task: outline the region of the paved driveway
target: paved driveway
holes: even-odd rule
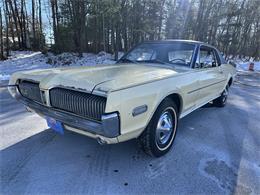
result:
[[[0,88],[1,100],[0,132],[1,162],[1,193],[13,194],[17,192],[22,193],[73,193],[106,194],[129,193],[198,193],[203,194],[216,193],[220,194],[227,193],[260,194],[260,88],[247,86],[237,83],[231,88],[227,106],[223,108],[217,108],[207,105],[184,118],[180,122],[179,130],[172,150],[164,157],[157,159],[145,155],[138,147],[135,140],[115,145],[100,146],[95,140],[67,131],[64,136],[55,133],[47,127],[44,120],[34,114],[25,112],[23,106],[12,99],[5,88]]]

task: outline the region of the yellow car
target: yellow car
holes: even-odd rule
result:
[[[136,46],[127,53],[114,65],[108,65],[92,67],[70,67],[18,72],[13,74],[9,82],[9,90],[11,95],[26,105],[28,109],[46,118],[48,125],[56,131],[62,133],[67,130],[79,133],[96,139],[100,144],[109,144],[121,142],[135,138],[139,140],[145,152],[156,157],[162,156],[169,151],[175,138],[179,119],[211,101],[217,106],[221,107],[225,106],[228,94],[228,89],[232,83],[236,72],[234,67],[226,62],[216,48],[201,42],[182,40],[157,41],[145,42]]]

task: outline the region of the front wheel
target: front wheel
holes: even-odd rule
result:
[[[148,154],[152,156],[159,157],[165,154],[169,151],[172,146],[176,134],[178,123],[178,112],[176,104],[170,99],[167,98],[160,104],[144,132],[143,132],[139,138],[139,141],[143,150]]]
[[[224,107],[226,104],[227,99],[228,95],[228,86],[227,86],[222,93],[221,96],[220,96],[214,100],[213,101],[213,105],[217,106],[218,107]]]

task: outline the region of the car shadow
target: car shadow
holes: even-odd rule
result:
[[[236,189],[241,160],[244,147],[244,139],[247,133],[252,130],[249,126],[247,109],[228,103],[226,109],[221,109],[210,106],[199,109],[181,120],[179,126],[177,136],[172,149],[168,154],[160,158],[152,158],[143,153],[135,140],[113,145],[99,145],[96,140],[68,131],[63,135],[58,134],[48,129],[14,144],[1,151],[1,179],[2,193],[76,193],[126,193],[167,193],[172,192],[221,193],[225,192],[234,193]],[[233,96],[230,101],[237,98]],[[250,99],[248,104],[253,103]]]
[[[113,145],[101,145],[95,140],[66,130],[64,135],[57,134],[50,129],[47,129],[39,133],[21,141],[1,151],[1,180],[3,188],[3,192],[11,192],[9,191],[22,193],[25,192],[27,184],[27,178],[33,175],[38,178],[46,179],[50,177],[57,177],[60,183],[67,179],[72,179],[82,172],[85,172],[86,176],[90,178],[95,177],[96,173],[103,174],[113,173],[117,170],[126,170],[128,166],[129,162],[134,162],[142,159],[143,161],[148,163],[152,158],[143,153],[138,146],[135,140],[130,141]],[[61,172],[61,176],[65,172],[69,173],[66,178],[61,178],[57,172]],[[20,185],[16,187],[17,180],[19,181]],[[51,185],[53,181],[49,181],[48,185]],[[63,192],[68,192],[67,187]],[[90,169],[87,173],[86,170]],[[72,190],[75,192],[76,189]]]

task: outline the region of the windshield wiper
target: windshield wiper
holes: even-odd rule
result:
[[[170,64],[163,61],[156,59],[151,59],[153,60],[149,60],[137,61],[140,62],[153,63],[166,64]]]
[[[116,63],[122,63],[120,62],[125,63],[137,63],[137,61],[131,60],[127,58],[122,58]]]
[[[127,58],[122,58],[124,59],[120,59],[117,63],[155,63],[162,64],[171,65],[168,63],[157,59],[147,60],[143,60],[137,61],[131,60]]]

